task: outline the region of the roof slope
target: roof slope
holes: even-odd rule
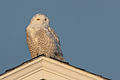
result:
[[[97,77],[102,79],[99,80],[111,80],[100,75],[95,74],[87,71],[84,69],[79,68],[72,65],[67,62],[63,62],[59,60],[52,58],[51,59],[44,56],[45,55],[41,55],[37,57],[36,57],[21,64],[11,69],[7,70],[2,74],[0,76],[0,80],[5,76],[7,75],[7,76],[11,73],[12,75],[12,73],[15,69],[20,68],[20,67],[31,63],[36,63],[34,62],[38,60],[39,62],[41,58],[42,60],[42,58],[46,60],[51,61],[51,63],[55,63],[61,65],[59,66],[64,66],[68,68],[71,67],[69,68],[74,70],[73,71],[75,70],[79,72],[80,71],[81,71],[85,74],[87,74],[89,76],[96,78]],[[2,78],[1,79],[1,77],[2,77]]]

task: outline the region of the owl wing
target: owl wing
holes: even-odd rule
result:
[[[31,54],[32,58],[33,58],[37,55],[35,54],[36,52],[36,48],[37,44],[35,44],[33,39],[32,39],[31,35],[27,30],[26,28],[26,38],[29,50]]]
[[[60,42],[59,38],[54,30],[54,28],[53,30],[50,26],[49,28],[49,32],[52,34],[56,41],[56,45],[57,49],[55,54],[58,56],[63,56],[60,44]]]
[[[30,35],[27,31],[27,28],[26,31],[26,38],[28,46],[30,53],[33,53],[31,52],[32,50],[31,48],[32,44],[32,39]],[[31,56],[32,56],[32,55],[31,54]]]
[[[48,27],[49,31],[53,36],[59,45],[60,45],[60,41],[59,38],[54,30],[54,28],[53,30],[50,26],[49,29]]]

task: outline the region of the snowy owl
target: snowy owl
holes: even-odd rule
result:
[[[49,26],[49,21],[48,17],[43,14],[36,14],[36,15],[32,17],[34,18],[32,18],[30,23],[26,29],[26,34],[28,47],[31,54],[32,58],[36,57],[42,54],[43,54],[47,57],[51,57],[59,60],[64,61],[64,58],[62,53],[59,39],[57,35],[53,29]]]

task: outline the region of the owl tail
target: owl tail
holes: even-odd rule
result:
[[[64,62],[64,58],[62,54],[63,53],[54,53],[55,55],[55,59],[59,60]]]

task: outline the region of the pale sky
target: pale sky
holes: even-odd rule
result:
[[[62,49],[64,56],[66,61],[73,65],[77,67],[82,68],[90,72],[104,76],[113,80],[119,80],[120,68],[120,14],[120,1],[116,0],[0,0],[0,73],[2,73],[6,70],[14,67],[30,59],[31,59],[29,51],[27,46],[25,29],[28,25],[33,15],[37,13],[41,13],[45,14],[49,17],[50,21],[50,26],[55,29],[59,36],[61,41]]]

